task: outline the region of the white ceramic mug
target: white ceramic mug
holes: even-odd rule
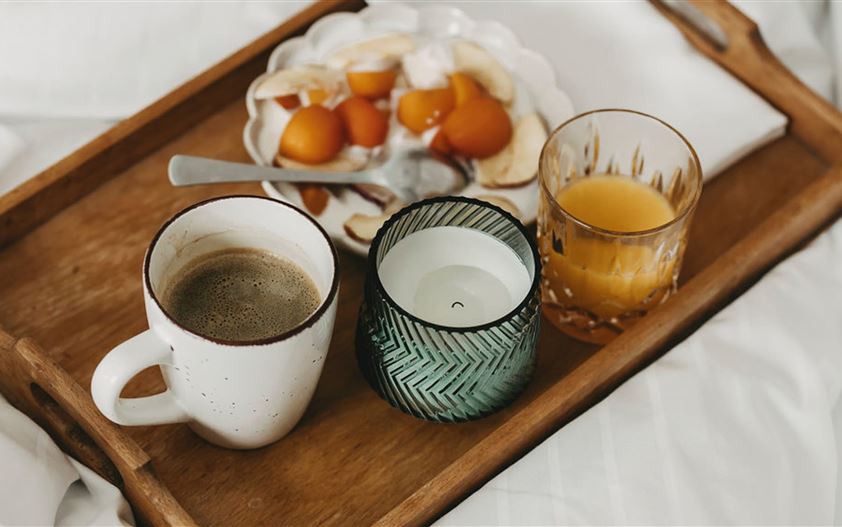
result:
[[[94,401],[105,416],[121,425],[146,425],[185,422],[199,435],[212,443],[229,448],[256,448],[280,439],[297,424],[312,397],[327,353],[335,319],[338,285],[337,255],[334,246],[322,228],[305,213],[291,205],[267,198],[251,196],[231,196],[201,202],[180,212],[162,226],[150,244],[143,264],[143,289],[149,329],[114,348],[102,360],[93,375],[91,388]],[[301,325],[282,334],[258,341],[242,342],[221,341],[189,331],[168,315],[159,301],[160,296],[184,265],[201,255],[227,248],[249,248],[262,249],[290,259],[306,270],[320,291],[322,303]],[[121,398],[120,393],[131,378],[146,368],[159,365],[168,389],[150,397]]]

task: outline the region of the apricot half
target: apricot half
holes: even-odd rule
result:
[[[334,110],[342,121],[349,143],[371,148],[382,144],[385,140],[388,130],[388,117],[368,100],[360,96],[354,96],[347,99],[337,106]]]
[[[495,99],[484,97],[468,101],[448,115],[442,126],[442,130],[449,145],[458,153],[468,157],[480,159],[494,155],[505,147],[512,137],[512,121],[500,102]]]
[[[281,155],[303,163],[312,164],[323,163],[332,160],[342,148],[344,143],[344,136],[342,122],[334,112],[318,105],[312,105],[300,109],[293,114],[282,135],[279,149]]]
[[[449,87],[436,89],[410,91],[401,97],[398,104],[397,115],[399,121],[410,130],[419,134],[430,128],[439,124],[445,119],[454,107],[454,97],[453,92]]]
[[[393,70],[387,70],[383,71],[351,71],[347,72],[346,76],[349,87],[353,94],[368,98],[375,99],[388,97],[395,84],[397,72]]]

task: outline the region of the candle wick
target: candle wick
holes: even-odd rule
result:
[[[458,301],[456,301],[451,304],[451,308],[455,308],[457,305],[461,308],[464,307],[464,304]]]

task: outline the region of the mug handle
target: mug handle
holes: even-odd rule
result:
[[[91,380],[91,391],[95,404],[106,417],[117,424],[132,426],[176,423],[188,421],[189,417],[169,388],[162,392],[151,396],[135,398],[121,398],[120,394],[125,386],[132,378],[143,370],[151,366],[172,364],[172,351],[168,344],[162,341],[150,328],[111,350],[98,365]]]

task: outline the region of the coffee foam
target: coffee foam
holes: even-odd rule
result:
[[[298,264],[267,251],[252,249],[228,249],[203,255],[188,263],[171,281],[161,301],[168,314],[187,329],[204,336],[229,341],[247,341],[265,339],[285,333],[300,324],[319,307],[321,297],[315,283]]]

